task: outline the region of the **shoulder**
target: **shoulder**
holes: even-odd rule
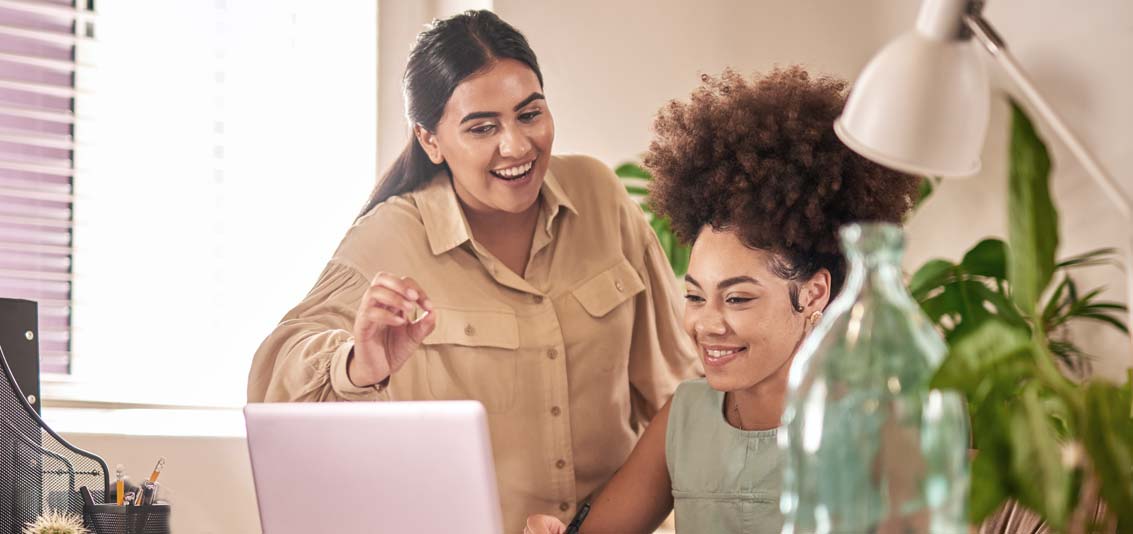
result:
[[[679,406],[683,409],[702,404],[713,399],[719,393],[709,386],[705,377],[701,377],[684,381],[680,383],[674,393],[673,400],[673,404]]]
[[[619,179],[610,166],[595,158],[584,155],[556,155],[551,158],[550,169],[562,189],[581,210],[583,206],[604,206],[612,208],[630,199]]]
[[[610,228],[620,228],[624,246],[632,256],[640,256],[645,244],[645,235],[648,225],[640,206],[626,191],[625,186],[610,166],[595,158],[583,155],[558,155],[551,158],[551,170],[557,183],[573,204],[579,215],[587,221],[587,225],[600,229],[602,234],[609,233]]]
[[[379,204],[353,222],[340,243],[334,255],[334,261],[353,267],[368,277],[380,271],[405,272],[412,268],[417,259],[431,255],[422,216],[415,203],[412,194],[391,198]]]

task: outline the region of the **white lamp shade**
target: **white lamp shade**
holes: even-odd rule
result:
[[[835,132],[847,146],[865,157],[888,167],[912,174],[955,177],[972,175],[979,171],[981,149],[984,143],[989,113],[989,85],[984,66],[968,41],[934,39],[914,30],[894,40],[873,58],[863,71],[852,89],[842,115],[835,123]]]

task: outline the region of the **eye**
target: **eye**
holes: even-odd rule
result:
[[[474,134],[479,135],[483,135],[488,134],[494,131],[496,127],[494,124],[485,124],[487,125],[482,125],[471,128],[468,131]]]
[[[684,298],[685,298],[687,302],[694,303],[702,303],[706,300],[702,297],[697,295],[691,294],[686,294]]]
[[[519,115],[519,119],[521,122],[528,123],[533,122],[536,118],[542,114],[542,112],[538,110],[531,111],[525,112]]]
[[[743,297],[730,297],[726,299],[726,303],[731,304],[743,304],[755,300],[755,298]]]

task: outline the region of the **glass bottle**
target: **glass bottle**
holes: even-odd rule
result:
[[[849,271],[843,287],[819,324],[799,349],[790,369],[786,406],[778,441],[785,460],[781,507],[785,517],[783,533],[922,533],[943,534],[967,532],[966,517],[969,433],[966,406],[958,393],[931,390],[928,384],[947,351],[945,343],[904,286],[900,262],[903,251],[903,234],[895,224],[850,224],[839,231]]]

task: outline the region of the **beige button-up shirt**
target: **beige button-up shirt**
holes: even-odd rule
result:
[[[541,210],[526,273],[518,276],[474,240],[447,176],[441,175],[421,190],[387,200],[354,223],[308,296],[285,316],[255,354],[249,378],[249,401],[434,400],[475,399],[486,407],[506,531],[519,531],[530,513],[553,513],[568,521],[578,503],[606,481],[628,456],[644,426],[668,399],[679,382],[702,373],[691,343],[680,327],[676,281],[651,227],[610,169],[591,157],[553,157],[541,191]],[[358,305],[373,276],[381,271],[414,277],[428,294],[435,308],[437,326],[405,366],[392,376],[388,388],[355,387],[346,376],[346,359],[352,347],[352,327]]]

